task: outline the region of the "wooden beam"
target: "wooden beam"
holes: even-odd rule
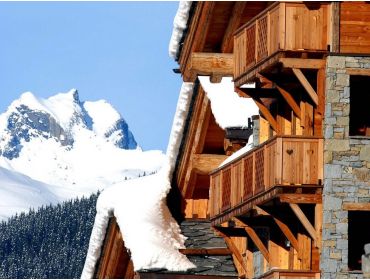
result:
[[[193,154],[192,157],[191,162],[192,160],[191,166],[192,168],[197,174],[208,175],[210,172],[219,167],[219,165],[228,157],[224,155],[210,154]]]
[[[295,114],[298,118],[301,118],[301,111],[299,106],[294,99],[291,94],[279,86],[277,84],[276,87],[285,100],[291,108]],[[265,82],[270,82],[270,84],[274,83],[268,79],[260,74],[258,75],[261,80],[262,77]]]
[[[311,223],[301,209],[298,204],[293,203],[289,203],[290,208],[291,208],[298,219],[307,231],[311,237],[314,241],[317,241],[318,239],[317,233],[315,229],[312,225]]]
[[[301,111],[299,106],[295,101],[291,94],[279,86],[277,86],[277,88],[280,93],[291,108],[296,116],[300,119],[301,117]]]
[[[219,53],[205,53],[195,52],[191,54],[190,70],[198,75],[214,75],[233,76],[233,54]]]
[[[339,53],[340,51],[340,2],[333,1],[332,3],[331,1],[331,22],[330,27],[331,31],[329,31],[330,36],[331,36],[330,40],[331,48],[331,52],[334,52]]]
[[[269,264],[271,261],[270,255],[268,250],[261,240],[258,236],[253,228],[249,226],[239,219],[235,217],[234,219],[238,221],[244,225],[244,229],[248,235],[252,240],[264,257]]]
[[[255,206],[254,209],[259,213],[263,215],[270,216],[271,216],[277,225],[283,233],[287,239],[288,239],[293,247],[298,253],[299,257],[300,256],[300,252],[298,242],[296,238],[292,232],[286,224],[276,217],[270,213],[267,212],[261,208],[257,206]]]
[[[233,253],[227,248],[210,248],[206,249],[202,248],[188,248],[184,249],[179,249],[179,252],[185,255],[230,255]]]
[[[183,75],[183,80],[186,82],[194,82],[196,79],[196,75],[191,71],[189,71],[189,67],[191,58],[191,53],[196,52],[203,50],[209,30],[211,23],[214,10],[216,3],[213,1],[206,1],[202,2],[197,2],[194,14],[186,36],[184,42],[179,58],[179,63],[180,69]]]
[[[212,227],[218,234],[219,236],[223,237],[228,247],[232,253],[235,258],[239,263],[243,269],[245,273],[243,274],[247,275],[248,271],[247,269],[247,265],[237,246],[234,244],[233,240],[219,229],[216,227]]]
[[[326,60],[324,59],[313,59],[295,58],[279,58],[279,62],[281,63],[284,68],[291,68],[310,69],[321,69],[325,68],[326,64]]]
[[[299,203],[308,204],[315,204],[322,203],[322,195],[320,194],[280,194],[278,195],[280,202],[285,203],[290,203],[301,204]]]
[[[193,184],[189,185],[189,181],[191,183],[195,182],[191,180],[194,176],[191,166],[192,162],[192,155],[200,153],[203,149],[208,128],[210,118],[212,113],[211,112],[210,101],[206,96],[204,91],[200,86],[199,93],[199,98],[200,98],[197,102],[196,110],[193,114],[191,122],[191,126],[189,130],[189,135],[186,144],[184,152],[184,156],[181,163],[180,168],[181,173],[179,173],[179,183],[183,196],[192,194],[194,185]]]
[[[239,97],[246,98],[252,98],[252,95],[249,95],[248,93],[237,87],[235,87],[234,90],[238,95]]]
[[[343,210],[348,211],[370,211],[370,203],[343,203]]]
[[[365,69],[351,68],[347,68],[346,71],[347,74],[350,75],[366,76],[370,76],[370,69]]]
[[[276,120],[272,115],[268,109],[263,103],[260,98],[256,97],[252,98],[255,102],[261,113],[264,117],[269,123],[274,130],[275,130],[277,134],[280,134],[280,130],[278,124]]]
[[[221,46],[221,51],[224,53],[232,53],[233,51],[233,46],[234,38],[233,40],[234,33],[236,30],[240,25],[241,18],[244,11],[246,5],[246,1],[236,1],[233,8],[232,15],[228,23],[228,25],[224,34]]]
[[[302,72],[299,68],[292,68],[293,72],[302,85],[305,89],[311,98],[315,105],[318,105],[318,97],[315,90],[313,89],[311,85],[306,78]]]

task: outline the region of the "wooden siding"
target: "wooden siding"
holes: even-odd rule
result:
[[[340,53],[366,54],[370,54],[370,4],[366,2],[341,2],[340,7]]]

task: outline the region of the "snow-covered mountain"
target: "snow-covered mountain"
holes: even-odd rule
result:
[[[67,93],[61,93],[45,99],[38,98],[29,91],[23,94],[9,106],[6,112],[0,115],[0,218],[9,216],[12,211],[9,204],[4,204],[3,199],[8,197],[10,201],[18,201],[13,210],[39,206],[46,203],[53,203],[77,196],[87,195],[123,180],[154,172],[160,168],[164,159],[162,151],[142,151],[138,146],[126,122],[121,116],[108,102],[101,100],[93,102],[89,101],[81,102],[77,90],[73,89]],[[32,192],[28,206],[26,201],[19,198],[28,192]]]

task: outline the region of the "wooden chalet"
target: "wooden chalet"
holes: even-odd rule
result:
[[[210,102],[200,85],[197,89],[174,180],[181,194],[183,219],[209,219],[215,232],[224,239],[232,253],[239,278],[319,278],[328,267],[327,262],[333,260],[341,269],[323,275],[327,277],[348,277],[350,269],[346,262],[348,247],[342,251],[335,250],[335,237],[322,240],[323,212],[332,213],[332,221],[336,221],[336,213],[332,212],[330,203],[323,206],[323,186],[331,179],[325,178],[324,167],[330,177],[333,160],[326,158],[341,149],[329,149],[331,138],[351,141],[347,128],[337,126],[329,127],[331,115],[325,109],[335,104],[325,100],[328,94],[338,94],[338,106],[341,101],[354,104],[354,99],[339,99],[347,84],[339,91],[341,72],[351,76],[351,88],[364,87],[369,80],[369,64],[364,66],[370,51],[370,3],[360,2],[195,2],[192,6],[187,26],[177,54],[177,58],[183,81],[197,83],[198,75],[209,75],[214,83],[220,82],[222,77],[233,76],[236,93],[245,98],[252,98],[259,109],[260,115],[255,122],[255,132],[258,136],[253,149],[223,166],[218,167],[225,158],[243,146],[225,138],[225,132],[216,123],[210,107]],[[354,125],[349,129],[357,129],[356,124],[362,123],[361,137],[369,136],[370,114],[358,116],[353,111],[350,122]],[[365,188],[365,205],[351,204],[357,210],[369,209],[368,183]],[[338,66],[337,60],[343,61],[343,67],[334,74],[329,73]],[[343,134],[324,135],[330,128]],[[338,195],[326,193],[327,198],[331,199]],[[361,100],[368,103],[370,93]],[[366,173],[370,166],[362,162]],[[341,194],[343,200],[353,194]],[[324,229],[331,227],[330,222],[326,222]],[[249,83],[256,83],[254,88],[248,87]],[[349,214],[341,208],[343,217]],[[357,56],[364,61],[357,64]],[[340,236],[346,242],[346,233]],[[334,81],[339,85],[327,86]],[[348,166],[353,163],[344,162]]]
[[[168,198],[168,205],[179,223],[205,222],[227,246],[221,245],[211,249],[205,244],[193,250],[183,250],[186,255],[229,255],[236,269],[229,277],[250,278],[334,278],[349,277],[353,270],[358,270],[358,258],[361,250],[351,253],[351,246],[358,247],[369,241],[355,233],[361,228],[358,221],[363,217],[369,217],[370,205],[370,116],[367,109],[354,110],[354,105],[361,107],[361,103],[370,104],[370,92],[358,99],[354,94],[370,82],[370,4],[366,2],[254,2],[226,2],[193,2],[189,11],[189,18],[176,54],[182,78],[185,82],[193,82],[195,86],[173,178],[172,191]],[[225,159],[245,145],[245,141],[230,140],[218,125],[205,92],[196,78],[201,75],[210,76],[212,82],[219,83],[223,77],[233,77],[236,93],[243,98],[252,98],[260,111],[253,121],[254,145],[252,149],[220,167]],[[96,276],[113,278],[118,275],[101,271],[120,271],[119,277],[134,277],[131,264],[124,249],[111,269],[103,254]],[[146,278],[201,278],[206,276],[145,271],[134,274]],[[108,233],[103,251],[111,255],[124,245],[117,245],[118,229],[113,227]],[[196,227],[187,232],[190,236],[197,231]],[[344,186],[340,191],[332,190]]]

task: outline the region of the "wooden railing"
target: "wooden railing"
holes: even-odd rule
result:
[[[277,40],[278,29],[279,5],[275,4],[266,10],[237,31],[234,37],[234,77],[238,77],[245,73],[250,68],[254,66],[257,62],[262,60],[271,54],[277,51],[279,47]]]
[[[276,2],[237,30],[234,35],[234,79],[236,80],[242,76],[247,71],[257,64],[278,51],[301,51],[305,50],[316,51],[327,51],[328,35],[329,29],[327,28],[329,13],[328,5],[324,3],[318,4],[318,7],[309,7],[309,5],[304,3],[285,2]]]
[[[289,136],[283,136],[279,137],[275,137],[250,151],[229,163],[217,169],[210,174],[210,192],[209,209],[211,218],[237,206],[259,194],[264,192],[275,186],[282,185],[320,185],[323,178],[323,167],[322,163],[323,147],[323,140],[315,137]]]

